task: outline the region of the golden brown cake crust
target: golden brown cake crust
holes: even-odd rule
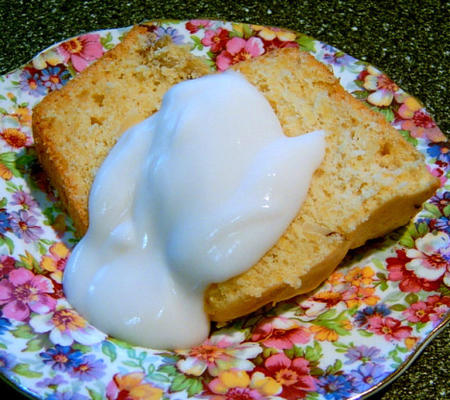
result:
[[[278,50],[233,66],[265,95],[278,117],[286,134],[294,136],[323,128],[328,132],[326,156],[313,177],[305,203],[282,237],[258,262],[247,271],[224,282],[210,285],[205,294],[205,309],[212,320],[225,321],[248,313],[265,304],[282,300],[313,289],[340,263],[347,251],[406,223],[417,211],[423,201],[430,197],[439,185],[438,180],[429,174],[423,162],[423,157],[392,128],[381,115],[372,111],[345,91],[331,72],[310,55],[292,48]],[[88,224],[87,211],[88,192],[97,169],[124,129],[156,112],[165,91],[176,82],[208,73],[206,67],[186,50],[174,45],[163,45],[155,50],[155,43],[145,28],[135,27],[123,42],[59,91],[51,94],[33,111],[33,128],[39,158],[67,208],[80,234],[85,233]],[[132,93],[116,86],[120,80],[111,67],[119,65],[131,76],[136,67],[152,65],[144,83],[135,77]],[[121,63],[134,57],[138,60],[130,66]],[[78,107],[82,107],[80,116],[69,114]],[[147,59],[142,61],[142,49],[146,49]],[[64,144],[70,137],[70,147]],[[73,179],[80,172],[81,179]]]
[[[175,45],[165,38],[157,41],[155,35],[149,31],[145,25],[134,26],[122,42],[70,81],[61,90],[52,92],[43,99],[33,110],[33,134],[38,157],[52,184],[58,191],[62,201],[73,220],[79,237],[86,232],[88,224],[88,195],[95,173],[118,138],[126,129],[149,116],[159,109],[162,97],[169,88],[180,81],[201,76],[211,72],[203,60],[190,54],[188,47]]]

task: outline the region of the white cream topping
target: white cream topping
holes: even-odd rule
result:
[[[324,131],[319,131],[291,138],[285,137],[277,118],[266,99],[237,72],[227,72],[180,83],[166,92],[160,112],[125,132],[106,159],[96,176],[89,199],[90,224],[88,232],[75,248],[66,267],[63,284],[66,296],[72,305],[95,326],[109,334],[137,345],[166,349],[191,347],[202,342],[209,333],[209,321],[203,309],[204,291],[210,283],[223,281],[250,268],[275,244],[297,213],[306,195],[313,172],[321,163],[325,150]]]

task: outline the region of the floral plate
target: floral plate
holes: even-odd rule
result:
[[[90,325],[69,306],[62,293],[61,278],[70,247],[75,243],[72,224],[66,217],[57,198],[50,188],[36,160],[31,132],[31,110],[47,93],[60,88],[70,79],[118,43],[129,28],[108,30],[82,35],[53,46],[37,56],[28,64],[0,78],[0,372],[11,382],[32,397],[52,399],[183,399],[188,398],[239,399],[333,399],[366,397],[387,383],[406,367],[430,339],[447,322],[450,305],[450,228],[448,220],[450,205],[448,177],[450,154],[447,140],[420,103],[402,90],[379,70],[332,47],[299,33],[269,27],[204,20],[158,21],[152,23],[156,35],[170,35],[175,43],[188,43],[194,54],[205,56],[212,68],[224,70],[237,61],[258,56],[273,48],[298,45],[334,70],[344,88],[371,108],[383,114],[402,135],[425,155],[430,172],[440,178],[442,187],[426,204],[418,216],[405,227],[350,253],[342,264],[319,289],[308,295],[294,298],[235,321],[224,327],[215,327],[209,339],[196,348],[180,351],[158,351],[134,346],[107,336]]]

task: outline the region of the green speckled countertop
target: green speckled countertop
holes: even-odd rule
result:
[[[215,0],[209,1],[199,0],[127,1],[62,1],[54,0],[40,1],[0,0],[0,74],[6,73],[29,60],[33,55],[54,43],[78,34],[100,29],[127,26],[144,20],[165,18],[186,19],[202,17],[285,27],[305,33],[334,46],[355,57],[369,62],[384,71],[401,87],[421,100],[444,132],[449,133],[449,105],[447,90],[449,85],[450,45],[450,2],[434,0],[366,1],[361,0],[337,1],[320,0],[288,1],[277,0],[228,2]],[[448,362],[450,358],[450,329],[448,328],[438,335],[404,374],[393,383],[371,398],[384,400],[391,399],[413,400],[420,399],[446,399],[450,397],[449,371]],[[0,382],[2,398],[23,398],[6,385]]]

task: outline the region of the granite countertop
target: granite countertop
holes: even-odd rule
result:
[[[449,103],[446,95],[449,84],[450,28],[448,22],[450,15],[450,3],[437,0],[363,1],[359,0],[339,1],[314,0],[286,1],[281,0],[226,2],[217,0],[207,1],[173,0],[161,2],[147,1],[64,1],[50,0],[44,1],[0,0],[0,16],[2,31],[0,38],[0,74],[4,74],[26,62],[36,53],[54,43],[78,34],[100,29],[126,26],[145,20],[162,18],[185,19],[202,17],[285,27],[305,33],[334,46],[359,59],[367,61],[381,69],[401,87],[421,100],[442,130],[448,135],[449,129]],[[431,343],[402,376],[372,398],[413,400],[420,399],[447,399],[450,395],[448,363],[450,352],[450,330],[447,326]],[[0,392],[8,398],[23,398],[19,394],[0,381]]]

